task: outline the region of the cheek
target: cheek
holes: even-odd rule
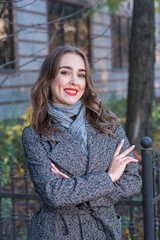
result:
[[[86,85],[86,80],[84,80],[81,84],[81,88],[84,92]]]
[[[62,87],[63,87],[64,83],[63,84],[64,80],[63,79],[58,76],[59,77],[56,77],[53,81],[52,85],[51,86],[54,92],[55,91],[56,91]]]

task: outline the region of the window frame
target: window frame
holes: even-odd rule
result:
[[[9,62],[14,61],[16,56],[15,51],[15,36],[17,35],[14,35],[15,28],[15,24],[16,24],[14,20],[15,19],[14,14],[14,5],[13,7],[12,2],[7,2],[8,6],[9,6],[8,11],[8,17],[9,21],[13,23],[14,24],[9,24],[9,34],[13,34],[13,35],[8,41],[7,39],[8,43],[8,46],[9,44],[11,52],[10,50],[11,57],[9,61]],[[6,67],[0,68],[0,73],[3,73],[14,72],[16,67],[16,63],[10,63],[12,64],[8,64],[12,66],[13,67],[7,67],[9,68]],[[4,64],[0,64],[2,65],[8,63],[6,62],[2,63]]]
[[[112,38],[111,36],[112,42],[112,50],[113,48],[112,57],[112,69],[115,70],[123,70],[127,69],[129,65],[129,49],[131,34],[131,24],[132,20],[131,16],[119,14],[115,14],[117,15],[111,15],[112,29]],[[124,64],[126,64],[123,59],[127,56],[123,50],[124,44],[123,46],[124,42],[123,36],[124,32],[123,33],[122,29],[124,30],[122,22],[122,21],[124,18],[126,22],[125,25],[125,35],[127,36],[128,42],[128,64],[126,65]],[[114,45],[115,43],[113,37],[114,39],[114,36],[117,36],[118,42],[118,48],[116,45],[116,51]],[[116,24],[113,22],[116,21]],[[118,18],[118,22],[117,20]],[[116,35],[115,34],[116,31]]]
[[[88,40],[90,43],[88,45],[88,55],[87,55],[89,63],[91,63],[92,57],[92,51],[91,36],[91,20],[89,16],[87,17],[88,33]],[[77,2],[77,0],[55,0],[52,2],[59,3],[70,4],[72,5],[84,7],[87,6],[87,3],[89,6],[90,2],[85,0],[84,0]],[[75,38],[77,38],[77,40],[75,41],[75,45],[79,44],[76,41],[78,41],[78,36],[79,35],[75,34]],[[48,10],[49,2],[50,0],[47,0],[47,8]],[[63,30],[63,35],[64,33],[64,28]],[[64,40],[63,42],[65,42]],[[76,25],[76,22],[75,23]],[[77,31],[76,32],[77,34]]]

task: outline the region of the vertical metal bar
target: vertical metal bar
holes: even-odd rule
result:
[[[0,195],[0,239],[3,240],[3,230],[4,216],[2,210],[2,199]],[[0,194],[2,190],[1,186],[2,188],[2,182],[1,177],[2,173],[1,164],[0,167]],[[4,159],[0,159],[0,162],[4,161],[2,160]]]
[[[62,41],[61,42],[62,46],[65,42],[65,38],[64,25],[65,23],[62,19],[59,23],[60,29],[60,38],[62,39],[58,39]],[[64,14],[65,4],[64,3],[60,3],[62,4],[61,9],[61,16],[60,16],[61,18]]]
[[[152,166],[153,150],[151,146],[152,146],[152,139],[148,137],[144,137],[141,141],[142,149],[142,170],[143,190],[143,210],[144,230],[144,239],[147,240],[154,240],[154,217],[153,198],[153,179]]]
[[[13,239],[16,240],[16,225],[18,218],[18,217],[15,210],[15,200],[13,197],[12,202],[12,207],[11,220],[13,227]],[[10,173],[11,179],[11,183],[12,193],[14,196],[15,190],[15,179],[14,164],[14,159],[15,158],[11,157],[11,175]]]
[[[88,56],[87,54],[89,61],[90,64],[92,61],[92,54],[93,56],[91,49],[92,51],[92,41],[90,40],[91,38],[92,33],[91,30],[91,21],[89,17],[87,19],[88,32],[87,37],[87,44],[88,50],[87,48],[88,52]]]
[[[117,19],[115,15],[114,17],[112,14],[112,20],[111,18],[112,22],[111,24],[112,36],[112,47],[113,51],[112,54],[112,68],[117,68],[118,66],[117,62],[118,56],[118,49],[117,42],[116,40],[116,45],[115,42],[115,38],[117,39],[117,35],[118,33],[117,26],[119,26],[115,23],[117,23]],[[91,32],[91,29],[90,30]]]
[[[121,17],[118,16],[117,18],[118,20],[118,27],[117,25],[118,29],[118,56],[119,54],[118,58],[119,56],[119,62],[118,67],[121,68],[122,68],[122,37],[121,22]]]
[[[29,239],[29,230],[31,219],[31,215],[29,211],[29,201],[30,200],[26,199],[26,214],[25,219],[27,226],[27,240]],[[29,177],[27,168],[27,164],[25,160],[25,166],[24,164],[25,172],[24,178],[25,182],[25,194],[28,195],[28,185]]]
[[[74,22],[76,31],[75,32],[75,37],[74,35],[75,39],[75,43],[79,45],[80,44],[79,41],[79,25],[78,18],[74,20],[76,21]]]
[[[156,193],[156,159],[153,158],[153,163],[152,161],[153,168],[152,166],[153,176],[153,199],[155,197]],[[156,208],[155,204],[153,205],[154,211],[154,234],[155,240],[156,240],[157,230],[157,223],[156,212]]]
[[[156,153],[157,167],[157,193],[159,196],[160,192],[160,157],[158,152]],[[158,226],[158,233],[157,235],[159,240],[160,238],[160,201],[158,201],[157,210],[157,218],[158,224],[157,222]]]
[[[133,219],[133,206],[130,206],[130,216],[129,229],[131,240],[134,240],[135,226]],[[132,202],[132,199],[131,200]]]
[[[128,42],[127,51],[128,49],[127,54],[127,59],[129,62],[129,52],[130,44],[130,40],[131,36],[130,38],[131,34],[131,22],[130,24],[131,20],[128,16],[127,21],[127,34]]]
[[[155,196],[159,195],[159,179],[158,181],[159,175],[159,167],[158,160],[158,156],[156,153],[156,155],[153,159],[153,174],[154,182],[153,180],[154,185],[154,189],[153,196],[155,199]],[[156,201],[158,202],[154,203],[154,230],[155,228],[154,234],[155,240],[157,240],[159,227],[159,201]]]
[[[15,59],[14,52],[14,37],[10,37],[12,38],[8,39],[8,42],[10,46],[10,54],[12,55],[8,56],[11,61]],[[9,6],[8,11],[9,15],[8,16],[10,21],[13,22],[13,7],[14,5],[12,4],[13,0],[10,0],[8,4],[8,8]],[[10,34],[13,33],[13,25],[11,24],[9,24],[9,32]],[[13,63],[9,65],[9,68],[14,68],[15,64]]]

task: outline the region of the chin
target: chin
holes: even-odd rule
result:
[[[71,105],[75,104],[80,100],[78,99],[76,100],[71,100],[66,102],[67,105]]]
[[[77,103],[79,101],[76,101],[72,102],[74,101],[66,103],[66,105],[73,105]]]

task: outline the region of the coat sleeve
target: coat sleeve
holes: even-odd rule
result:
[[[141,189],[142,181],[141,177],[139,174],[139,164],[137,163],[129,163],[126,167],[124,172],[119,180],[114,183],[113,182],[113,186],[112,193],[93,200],[94,201],[90,201],[90,204],[92,207],[97,206],[105,206],[107,207],[112,205],[116,203],[120,200],[126,198],[128,198],[139,193]],[[124,130],[122,126],[119,126],[114,133],[116,136],[117,145],[123,138],[124,140],[124,144],[122,148],[121,152],[124,152],[128,147],[129,149],[130,145],[128,139]],[[127,155],[134,158],[135,158],[133,152]]]
[[[34,185],[35,190],[40,196],[44,203],[49,206],[54,208],[58,208],[71,205],[75,205],[106,195],[112,195],[115,188],[107,172],[96,172],[92,173],[82,176],[75,176],[67,179],[63,179],[60,175],[56,175],[51,172],[50,167],[50,161],[47,156],[47,153],[43,145],[41,138],[31,127],[26,127],[23,132],[22,139],[24,150],[29,171],[31,179]]]

